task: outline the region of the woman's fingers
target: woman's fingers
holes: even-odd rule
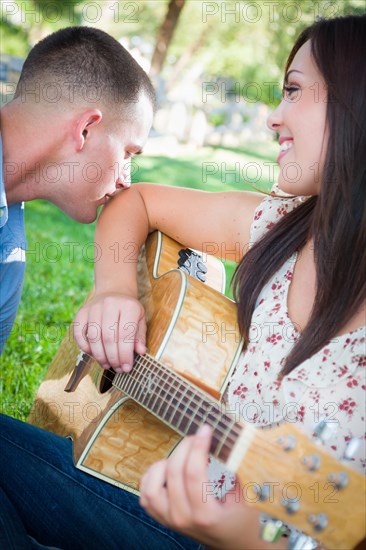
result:
[[[140,489],[141,493],[140,498],[140,503],[151,516],[162,524],[169,525],[170,523],[170,504],[167,492],[166,485],[167,460],[162,460],[152,465],[140,481]]]
[[[78,312],[74,322],[74,337],[80,348],[94,357],[99,364],[106,368],[112,367],[118,372],[131,370],[135,351],[140,354],[144,354],[146,350],[145,340],[146,336],[146,325],[144,309],[138,300],[127,296],[119,295],[104,295],[95,297]]]
[[[175,450],[172,456],[167,460],[152,466],[142,480],[141,489],[141,504],[154,518],[171,527],[187,533],[194,532],[199,525],[202,529],[213,521],[212,512],[220,506],[216,501],[205,497],[206,487],[208,483],[207,472],[208,453],[211,439],[211,429],[206,425],[194,436],[185,438]]]

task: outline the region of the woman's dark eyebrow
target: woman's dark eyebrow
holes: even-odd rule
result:
[[[284,78],[285,85],[288,81],[289,75],[294,72],[296,72],[302,74],[304,74],[301,71],[293,69],[293,70],[288,71],[286,75],[285,76],[285,80]]]

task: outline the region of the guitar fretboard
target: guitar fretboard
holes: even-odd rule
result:
[[[183,436],[194,434],[202,424],[209,424],[213,431],[211,447],[211,454],[225,462],[230,454],[239,434],[242,430],[242,426],[235,421],[232,416],[222,411],[221,404],[160,363],[149,355],[140,356],[136,355],[132,371],[128,373],[117,374],[112,381],[113,385],[125,393],[172,428]]]

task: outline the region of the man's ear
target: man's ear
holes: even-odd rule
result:
[[[74,129],[75,134],[74,135],[78,152],[84,148],[85,142],[92,127],[97,125],[102,119],[102,114],[100,110],[96,109],[92,109],[84,112],[78,117],[77,123]]]

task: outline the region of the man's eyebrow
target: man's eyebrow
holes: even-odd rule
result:
[[[295,69],[291,69],[293,70],[288,71],[286,75],[285,76],[284,80],[285,84],[288,82],[289,75],[294,72],[296,72],[302,74],[304,74],[300,71]]]

